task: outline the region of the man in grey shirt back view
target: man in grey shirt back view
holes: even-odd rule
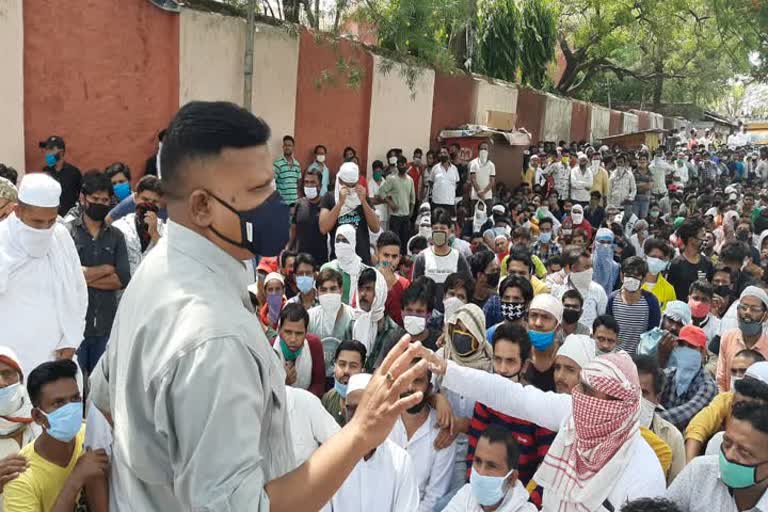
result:
[[[306,463],[289,473],[295,462],[287,419],[284,371],[268,342],[247,294],[248,277],[243,262],[257,255],[271,256],[284,246],[288,236],[288,215],[274,190],[268,146],[269,126],[245,110],[227,102],[192,102],[179,111],[166,132],[161,159],[169,216],[166,235],[143,263],[123,295],[107,349],[91,376],[91,399],[114,425],[110,510],[161,511],[246,511],[319,510],[330,499],[361,457],[384,441],[400,413],[422,400],[420,394],[401,399],[401,394],[427,362],[408,368],[418,347],[404,337],[371,381],[353,422],[319,448]]]

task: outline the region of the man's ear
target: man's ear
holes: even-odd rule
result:
[[[47,418],[43,412],[38,408],[34,407],[31,412],[31,416],[33,421],[45,429],[49,429],[50,425]]]
[[[514,470],[507,478],[505,482],[507,484],[508,488],[509,489],[513,488],[519,477],[519,472],[518,470]]]

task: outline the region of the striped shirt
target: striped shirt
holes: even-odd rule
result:
[[[297,160],[293,159],[289,162],[284,156],[273,163],[273,169],[276,188],[282,198],[284,203],[290,206],[294,205],[298,198],[298,186],[301,175],[301,168]]]
[[[620,348],[634,357],[640,340],[640,335],[648,330],[648,322],[650,310],[649,304],[644,293],[639,302],[632,304],[627,304],[623,300],[619,289],[619,293],[613,294],[612,301],[612,313],[620,327],[618,337]]]

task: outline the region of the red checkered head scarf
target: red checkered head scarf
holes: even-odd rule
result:
[[[585,394],[580,385],[572,391],[573,408],[572,416],[556,438],[534,479],[549,492],[557,496],[560,502],[559,511],[579,511],[599,509],[612,490],[617,480],[616,476],[626,465],[630,457],[630,444],[639,431],[639,420],[641,392],[637,370],[629,355],[623,352],[600,355],[581,370],[581,382],[596,392],[604,393],[609,398],[599,398]]]

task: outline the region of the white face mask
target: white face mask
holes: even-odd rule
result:
[[[55,228],[55,224],[47,229],[38,229],[28,226],[15,216],[11,216],[7,220],[16,223],[19,243],[27,254],[33,258],[39,258],[46,255],[51,245]]]
[[[407,333],[413,336],[419,335],[423,333],[426,327],[426,318],[422,317],[406,315],[403,317],[404,327]]]
[[[357,257],[355,249],[352,245],[347,242],[337,242],[335,245],[335,252],[338,259],[342,266],[345,266],[350,263],[353,263]]]
[[[397,163],[397,158],[396,156],[393,156],[389,157],[388,161],[390,165],[396,165]]]
[[[578,225],[582,223],[583,219],[583,213],[573,213],[572,211],[572,217],[573,223],[574,225]]]
[[[593,269],[589,269],[579,272],[574,272],[570,274],[570,279],[573,285],[579,290],[588,290],[593,276]]]
[[[456,297],[450,297],[443,300],[444,310],[444,315],[445,321],[448,321],[456,312],[459,308],[466,304],[462,300]]]
[[[308,187],[304,186],[304,192],[305,196],[309,199],[313,199],[317,198],[318,194],[318,188],[316,187]]]
[[[640,410],[639,423],[641,427],[650,428],[652,423],[656,405],[644,398],[641,398]]]
[[[324,314],[332,317],[336,315],[341,306],[341,293],[325,293],[318,296],[319,302]]]
[[[484,164],[488,161],[488,150],[484,149],[480,149],[478,155],[479,161]]]
[[[637,291],[640,287],[641,281],[635,278],[631,277],[624,278],[623,287],[627,292],[633,293]]]
[[[316,156],[316,160],[318,163],[322,163],[325,162],[326,156],[327,155],[321,154],[317,155]]]

